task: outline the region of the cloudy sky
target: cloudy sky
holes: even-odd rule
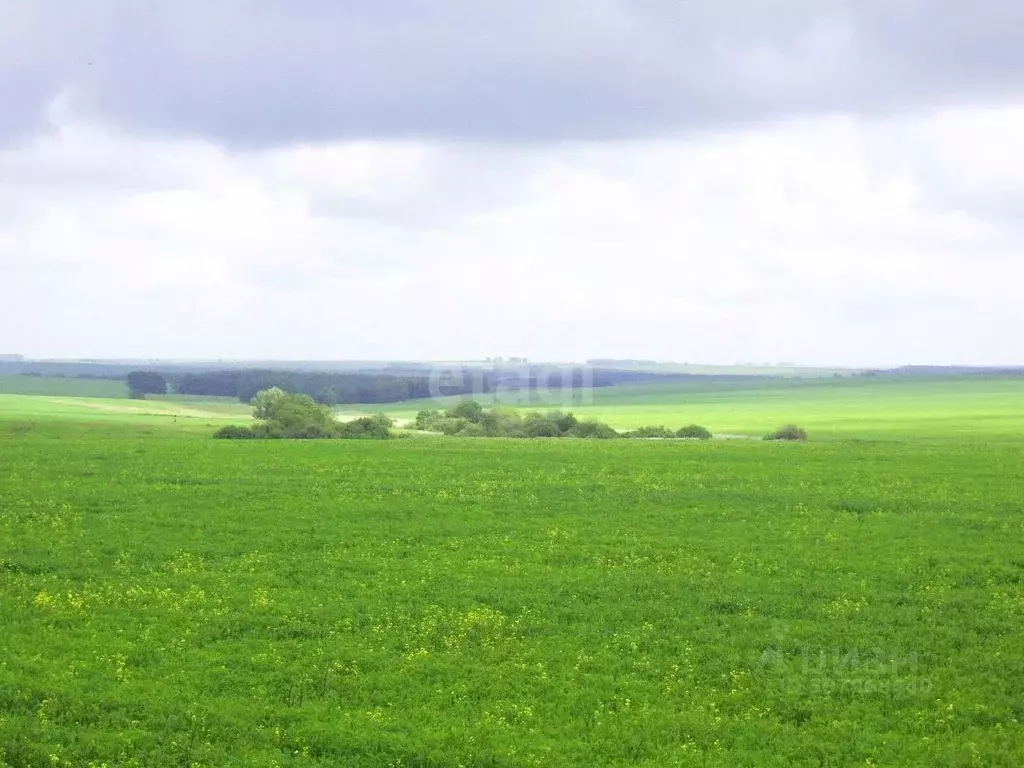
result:
[[[515,354],[541,360],[629,357],[714,363],[788,361],[810,364],[1024,364],[1024,4],[1011,0],[408,0],[0,0],[0,351],[43,357],[462,359]]]

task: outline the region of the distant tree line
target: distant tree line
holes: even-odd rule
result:
[[[177,375],[173,379],[174,388],[179,394],[189,395],[235,397],[244,402],[250,402],[261,391],[276,388],[289,393],[306,395],[321,404],[328,405],[351,403],[386,403],[430,397],[430,379],[425,376],[420,377],[366,374],[348,374],[263,370],[222,370]]]
[[[154,364],[141,371],[134,365],[88,361],[67,362],[0,362],[0,374],[45,377],[77,377],[126,381],[133,373],[160,374],[171,391],[186,395],[232,397],[248,403],[259,390],[277,387],[287,392],[306,394],[324,405],[387,403],[441,396],[493,396],[496,401],[527,403],[578,402],[586,390],[633,382],[680,382],[703,386],[709,383],[750,386],[771,377],[662,373],[594,366],[512,364],[512,359],[483,365],[460,364],[442,372],[432,364],[363,363],[338,371],[340,364],[322,363],[324,369],[317,369],[314,362],[295,363],[295,368],[234,366],[221,368],[210,364]],[[144,387],[132,389],[139,395],[159,393],[160,388]]]
[[[165,395],[168,391],[168,385],[164,376],[158,372],[140,370],[128,372],[126,379],[131,398],[142,399],[149,394]]]
[[[632,381],[667,378],[659,375],[624,371],[592,370],[569,366],[563,367],[529,366],[519,369],[456,368],[442,376],[369,373],[339,373],[258,369],[234,369],[173,374],[169,379],[178,393],[188,395],[234,397],[249,403],[258,392],[275,387],[287,392],[307,395],[324,405],[390,403],[441,396],[476,395],[503,392],[520,392],[527,396],[532,392],[544,390],[564,394],[583,391],[590,387],[602,387]]]

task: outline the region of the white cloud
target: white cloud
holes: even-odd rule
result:
[[[1019,145],[1024,109],[957,109],[900,119],[806,118],[748,131],[669,140],[526,146],[364,141],[240,152],[197,141],[146,141],[57,112],[58,130],[0,153],[0,349],[38,356],[118,356],[312,358],[452,358],[523,354],[539,360],[621,356],[714,362],[789,360],[809,363],[894,364],[909,362],[1024,363],[1024,314],[1017,293],[1024,280],[1020,210],[1024,161]]]

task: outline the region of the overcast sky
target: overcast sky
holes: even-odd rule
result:
[[[546,360],[624,357],[713,363],[790,361],[808,364],[891,365],[906,363],[1024,364],[1024,4],[1011,0],[420,0],[32,0],[0,0],[0,351],[45,357],[464,359],[500,355]]]

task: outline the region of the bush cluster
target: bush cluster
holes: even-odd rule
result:
[[[674,439],[674,438],[707,440],[712,438],[712,433],[706,428],[699,425],[692,424],[683,427],[674,432],[662,425],[646,426],[624,433],[623,437],[639,439]]]
[[[561,437],[611,438],[620,436],[606,424],[594,421],[579,421],[572,413],[556,410],[523,414],[513,408],[497,407],[487,410],[478,402],[465,399],[449,410],[423,410],[418,413],[415,420],[415,426],[417,430],[436,432],[451,436],[472,437],[514,437],[518,438]]]
[[[769,435],[765,436],[764,440],[779,441],[806,441],[808,437],[807,431],[793,424],[781,427]]]
[[[621,434],[605,423],[594,420],[581,421],[571,412],[556,410],[523,414],[514,409],[499,407],[486,409],[477,401],[465,400],[448,410],[422,410],[416,415],[415,428],[421,431],[437,432],[450,436],[470,437],[559,438],[612,439],[619,438],[671,438],[682,437],[708,439],[712,434],[702,426],[690,425],[675,433],[663,426],[645,427]]]
[[[700,439],[704,440],[712,438],[712,433],[707,428],[700,425],[692,424],[683,427],[677,432],[676,436],[680,438],[691,439]]]
[[[711,439],[712,433],[703,426],[691,424],[674,431],[662,425],[651,425],[620,433],[605,423],[594,420],[581,421],[571,412],[555,410],[522,414],[514,408],[500,407],[486,409],[477,401],[466,399],[447,410],[422,410],[415,415],[416,430],[441,433],[448,436],[475,437],[618,439]],[[253,400],[255,423],[251,426],[230,425],[220,428],[213,436],[219,439],[387,439],[391,437],[392,420],[384,414],[362,417],[349,422],[338,422],[329,407],[321,404],[308,395],[287,393],[276,387],[258,392]],[[807,432],[796,425],[787,425],[766,436],[764,440],[807,441]]]
[[[249,427],[237,425],[225,426],[215,432],[214,438],[221,439],[387,439],[391,437],[392,420],[384,414],[362,417],[349,422],[338,422],[329,407],[320,404],[307,395],[286,393],[276,387],[257,393],[253,400],[255,424]]]
[[[676,437],[676,434],[664,426],[659,425],[657,426],[644,426],[631,431],[626,432],[624,436],[629,438],[644,439],[666,439]]]

